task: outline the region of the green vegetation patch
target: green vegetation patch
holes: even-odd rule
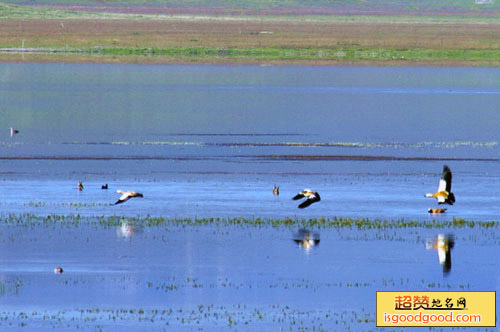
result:
[[[87,19],[106,18],[110,19],[127,18],[127,15],[123,14],[105,13],[84,12],[80,11],[62,10],[43,7],[36,7],[17,5],[13,5],[2,3],[0,3],[0,20],[19,19]],[[135,15],[139,17],[141,15]]]
[[[433,61],[446,60],[469,61],[500,61],[500,49],[495,49],[477,50],[479,49],[459,50],[408,49],[401,50],[387,49],[350,49],[342,48],[338,49],[294,48],[178,48],[103,48],[86,50],[92,54],[118,56],[150,56],[180,58],[214,58],[237,59],[278,60],[323,60],[346,61],[391,61],[395,60],[404,61]]]
[[[213,225],[220,226],[283,227],[307,227],[366,230],[415,228],[434,229],[461,228],[471,228],[494,229],[499,228],[500,221],[477,221],[461,219],[424,221],[400,219],[390,219],[346,218],[342,217],[326,218],[295,219],[289,218],[278,219],[268,218],[245,218],[241,217],[229,218],[168,218],[150,216],[140,217],[107,216],[93,217],[84,217],[80,215],[50,215],[44,216],[29,214],[11,215],[0,217],[0,224],[22,226],[32,226],[41,224],[49,226],[54,225],[59,225],[71,227],[77,227],[81,224],[103,227],[113,227],[128,223],[147,227],[178,226],[188,225],[193,226]]]
[[[148,57],[175,61],[184,59],[216,61],[221,60],[228,61],[235,60],[269,62],[303,61],[312,62],[316,61],[338,63],[365,62],[398,63],[403,64],[407,62],[420,62],[424,63],[446,61],[466,62],[498,65],[500,61],[500,49],[464,49],[458,50],[416,49],[382,49],[320,48],[187,48],[180,47],[159,48],[95,47],[91,48],[47,48],[29,49],[29,53],[42,54],[55,54],[118,57]],[[1,53],[22,52],[22,50],[0,49]]]

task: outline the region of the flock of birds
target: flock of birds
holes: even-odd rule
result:
[[[440,179],[437,192],[425,194],[425,197],[434,198],[437,200],[438,204],[446,204],[453,205],[455,202],[455,197],[451,190],[452,175],[451,171],[447,165],[444,165],[441,179]],[[292,200],[297,200],[305,198],[298,206],[298,208],[302,209],[322,200],[318,192],[314,192],[310,189],[304,189],[294,196]],[[115,205],[123,203],[134,197],[143,197],[143,194],[132,191],[127,191],[117,190],[117,193],[121,194],[120,198],[113,204]],[[444,213],[447,209],[439,208],[429,208],[428,213]],[[10,135],[11,137],[19,133],[19,130],[10,127]],[[279,188],[275,185],[273,189],[273,195],[279,195]],[[79,182],[77,187],[81,192],[84,188],[82,181]],[[108,189],[108,184],[106,184],[101,187],[103,189]]]
[[[427,193],[424,197],[435,198],[439,204],[446,204],[453,205],[455,202],[455,197],[451,190],[452,173],[447,165],[444,165],[441,179],[440,179],[437,192],[433,193]],[[310,189],[304,189],[291,199],[296,200],[304,199],[298,206],[298,208],[303,209],[321,200],[320,194],[318,192],[314,192]],[[121,194],[120,198],[113,204],[115,205],[123,203],[132,198],[139,197],[144,197],[143,194],[128,190],[127,191],[117,190],[117,193]],[[434,213],[444,213],[447,209],[437,208],[430,208],[427,212]],[[275,185],[273,188],[273,194],[278,197],[280,188]],[[77,188],[81,191],[84,189],[83,182],[79,181]],[[108,184],[106,184],[101,186],[102,189],[108,189]]]
[[[450,234],[438,234],[433,242],[428,241],[426,244],[426,249],[434,249],[437,251],[439,263],[442,266],[443,274],[446,275],[451,271],[451,250],[454,246],[454,236]],[[441,178],[440,178],[437,191],[434,193],[427,193],[424,197],[431,198],[435,198],[438,204],[444,204],[453,205],[455,202],[455,194],[451,192],[452,176],[452,172],[448,166],[444,164]],[[319,234],[310,231],[306,229],[301,229],[295,234],[294,241],[300,246],[309,250],[320,242]],[[296,200],[307,198],[297,207],[302,209],[307,207],[314,203],[321,201],[320,194],[309,189],[304,189],[292,198]],[[442,213],[446,212],[446,208],[429,208],[428,213]],[[279,187],[274,186],[273,191],[273,195],[279,195]]]
[[[143,194],[128,190],[127,191],[117,190],[117,192],[121,195],[119,198],[113,205],[115,205],[123,203],[127,201],[131,198],[138,197],[143,197]],[[17,134],[19,134],[19,130],[15,129],[12,127],[10,127],[10,136],[12,137]],[[78,191],[83,191],[84,187],[83,182],[79,180],[77,187]],[[108,189],[108,184],[106,184],[101,186],[101,189]],[[61,271],[62,273],[62,268]]]
[[[426,245],[427,249],[433,249],[437,250],[440,264],[443,268],[443,273],[448,273],[451,269],[451,250],[454,246],[454,239],[453,235],[438,234],[433,243],[427,241]],[[444,204],[453,205],[455,202],[455,195],[451,192],[452,176],[452,172],[448,166],[444,164],[441,178],[438,185],[438,190],[434,193],[427,193],[424,197],[431,198],[435,198],[438,204]],[[306,229],[301,229],[294,235],[294,241],[300,246],[308,250],[320,243],[319,233],[314,233]],[[297,207],[303,209],[321,200],[320,194],[309,189],[304,189],[292,198],[294,200],[304,199]],[[117,190],[116,192],[121,195],[117,201],[111,205],[116,205],[124,203],[130,199],[138,197],[143,198],[143,194],[128,190]],[[444,213],[448,209],[442,208],[429,208],[428,213]],[[11,137],[19,133],[19,130],[10,127],[10,134]],[[279,196],[279,187],[275,185],[273,188],[273,195]],[[60,266],[53,270],[55,274],[60,274],[64,271]],[[80,192],[84,189],[83,181],[79,181],[77,187]],[[103,184],[100,189],[108,189],[108,184]]]
[[[442,175],[439,183],[437,192],[433,193],[428,193],[424,196],[430,198],[435,198],[439,204],[444,204],[453,205],[455,202],[455,195],[451,192],[452,174],[450,168],[446,165],[444,165]],[[304,189],[291,199],[298,200],[303,198],[307,198],[297,206],[302,209],[322,200],[318,192],[314,192],[310,189]],[[428,211],[430,213],[443,213],[447,210],[443,208],[429,208]],[[273,189],[273,194],[277,196],[279,193],[279,188],[275,185]]]
[[[144,197],[142,193],[138,193],[133,191],[127,190],[128,191],[118,190],[116,192],[121,195],[117,201],[113,204],[111,205],[115,205],[123,203],[134,197],[139,197],[143,198]],[[85,188],[82,181],[79,181],[77,187],[78,190],[81,191]],[[101,188],[106,190],[109,188],[107,183],[103,185],[102,184]]]
[[[453,235],[438,234],[433,243],[427,241],[426,245],[427,249],[433,249],[437,250],[439,262],[443,269],[445,276],[451,269],[451,250],[454,245],[454,240]],[[448,166],[444,164],[441,178],[440,178],[437,191],[434,193],[427,193],[425,197],[436,199],[438,204],[444,204],[453,205],[455,202],[455,197],[453,192],[451,192],[452,172]],[[309,250],[320,243],[320,238],[318,233],[314,233],[306,229],[300,229],[295,235],[293,241],[303,248]],[[320,194],[309,189],[303,189],[291,199],[296,200],[304,199],[297,207],[303,209],[321,200]],[[143,194],[128,190],[127,191],[117,190],[116,192],[121,195],[117,201],[113,205],[121,204],[132,198],[139,197],[144,197]],[[447,210],[443,208],[429,208],[428,213],[443,213]],[[280,189],[276,184],[273,188],[273,195],[278,196]],[[85,188],[80,180],[77,187],[80,191]],[[100,186],[103,189],[108,189],[108,184]],[[56,272],[54,273],[62,273],[62,268]]]

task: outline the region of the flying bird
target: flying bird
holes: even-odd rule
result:
[[[294,237],[294,242],[305,249],[308,250],[315,246],[319,244],[320,240],[319,234],[317,233],[313,233],[306,229],[301,228]]]
[[[10,136],[13,137],[14,135],[19,133],[19,130],[17,130],[12,127],[10,127]]]
[[[121,195],[117,202],[114,203],[114,205],[120,204],[125,202],[129,200],[130,198],[139,197],[143,198],[143,194],[134,192],[135,191],[127,191],[117,190],[116,192],[120,194],[122,194]]]
[[[84,188],[82,180],[81,182],[80,180],[77,187],[79,191],[82,191]]]
[[[453,205],[455,202],[455,195],[451,192],[452,174],[448,166],[444,165],[443,170],[442,176],[440,180],[437,192],[433,194],[428,192],[425,197],[433,198],[437,199],[438,204],[446,204]]]
[[[426,244],[427,249],[433,249],[437,250],[439,262],[442,267],[444,275],[451,271],[451,250],[454,246],[454,236],[450,235],[438,234],[434,242]]]
[[[304,189],[295,196],[294,195],[293,200],[297,200],[306,197],[304,198],[308,198],[300,204],[297,207],[302,209],[307,207],[316,202],[318,202],[321,200],[320,195],[316,192],[311,191],[310,189]]]

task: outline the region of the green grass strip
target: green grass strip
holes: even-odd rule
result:
[[[500,61],[500,49],[476,49],[454,50],[412,49],[395,50],[391,49],[338,49],[294,48],[101,48],[101,49],[86,50],[92,54],[119,56],[148,56],[182,58],[215,58],[238,59],[281,60],[309,60],[374,61],[426,61],[439,60],[476,61]]]
[[[454,61],[467,62],[500,63],[500,49],[457,49],[453,50],[421,49],[368,49],[334,48],[330,49],[320,48],[184,48],[180,47],[164,48],[137,48],[115,47],[95,47],[93,48],[43,48],[31,49],[30,52],[46,54],[70,54],[96,56],[131,57],[153,57],[171,59],[204,59],[277,61],[321,61],[344,62],[368,61],[391,62],[398,62],[402,64],[410,62]],[[0,49],[1,53],[6,53],[8,49]]]
[[[154,227],[178,225],[202,226],[206,225],[227,226],[236,225],[234,226],[269,227],[307,227],[368,230],[407,229],[448,229],[452,228],[459,229],[469,228],[496,229],[500,226],[500,221],[477,221],[461,219],[424,221],[400,219],[394,219],[344,218],[345,217],[299,219],[285,218],[281,219],[265,218],[245,218],[241,217],[229,218],[168,218],[147,216],[141,217],[108,216],[94,217],[86,217],[79,215],[51,215],[43,216],[28,214],[0,216],[0,225],[11,225],[28,227],[39,225],[53,226],[58,225],[70,227],[77,227],[81,225],[89,225],[101,227],[113,227],[128,223],[149,227]]]

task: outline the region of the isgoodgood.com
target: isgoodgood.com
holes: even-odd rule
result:
[[[409,323],[414,324],[416,323],[426,325],[432,323],[442,323],[449,324],[447,323],[464,324],[473,324],[481,322],[481,315],[477,314],[456,314],[452,311],[446,314],[426,314],[421,311],[417,314],[389,314],[384,312],[384,323],[391,323],[395,325],[400,324],[405,324]]]

